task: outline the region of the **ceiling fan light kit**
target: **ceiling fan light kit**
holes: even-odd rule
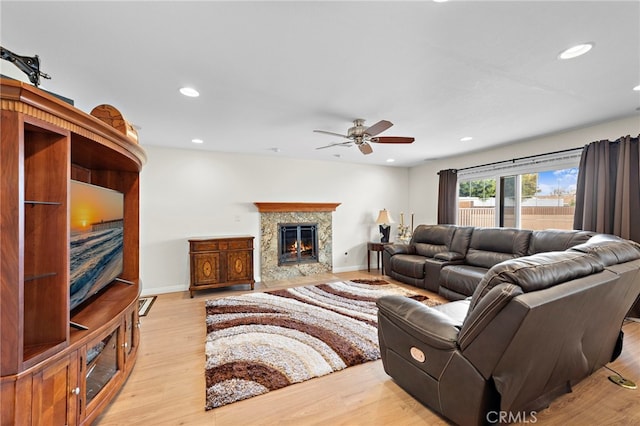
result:
[[[389,121],[385,120],[381,120],[373,125],[368,127],[364,125],[365,119],[354,119],[353,126],[349,128],[346,135],[328,131],[320,130],[314,130],[314,132],[350,139],[345,142],[338,142],[316,148],[321,149],[337,146],[349,146],[353,143],[359,148],[362,153],[366,155],[371,154],[373,150],[369,143],[396,144],[406,144],[413,143],[415,139],[411,137],[385,136],[376,136],[394,125]]]

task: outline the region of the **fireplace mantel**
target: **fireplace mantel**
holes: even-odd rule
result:
[[[333,212],[342,203],[315,203],[293,202],[254,202],[259,212],[263,213],[266,212]]]

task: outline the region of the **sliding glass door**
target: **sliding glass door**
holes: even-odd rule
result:
[[[459,184],[458,211],[458,225],[468,226],[491,227],[495,226],[528,229],[572,229],[575,206],[575,192],[578,168],[572,167],[552,170],[545,170],[533,172],[498,174],[494,177],[489,177],[470,179],[460,179]]]

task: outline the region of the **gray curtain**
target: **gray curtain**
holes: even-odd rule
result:
[[[591,143],[584,148],[580,162],[576,195],[576,206],[574,220],[574,229],[580,229],[617,235],[623,238],[640,242],[640,162],[639,139],[627,136],[612,142],[605,140]]]
[[[457,193],[456,195],[457,181],[457,170],[452,169],[438,171],[439,179],[438,208],[438,224],[455,224],[457,207],[456,204]]]

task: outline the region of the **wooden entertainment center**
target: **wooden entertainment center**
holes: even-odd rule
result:
[[[145,151],[131,137],[114,127],[33,86],[10,79],[0,79],[1,104],[0,199],[1,228],[0,243],[0,398],[2,402],[0,425],[89,425],[110,402],[131,372],[136,359],[139,337],[138,323],[139,273],[139,174],[146,159]],[[116,281],[70,313],[69,210],[69,191],[71,179],[115,190],[124,194],[124,244],[122,281]],[[70,322],[84,325],[88,330],[72,328]]]

